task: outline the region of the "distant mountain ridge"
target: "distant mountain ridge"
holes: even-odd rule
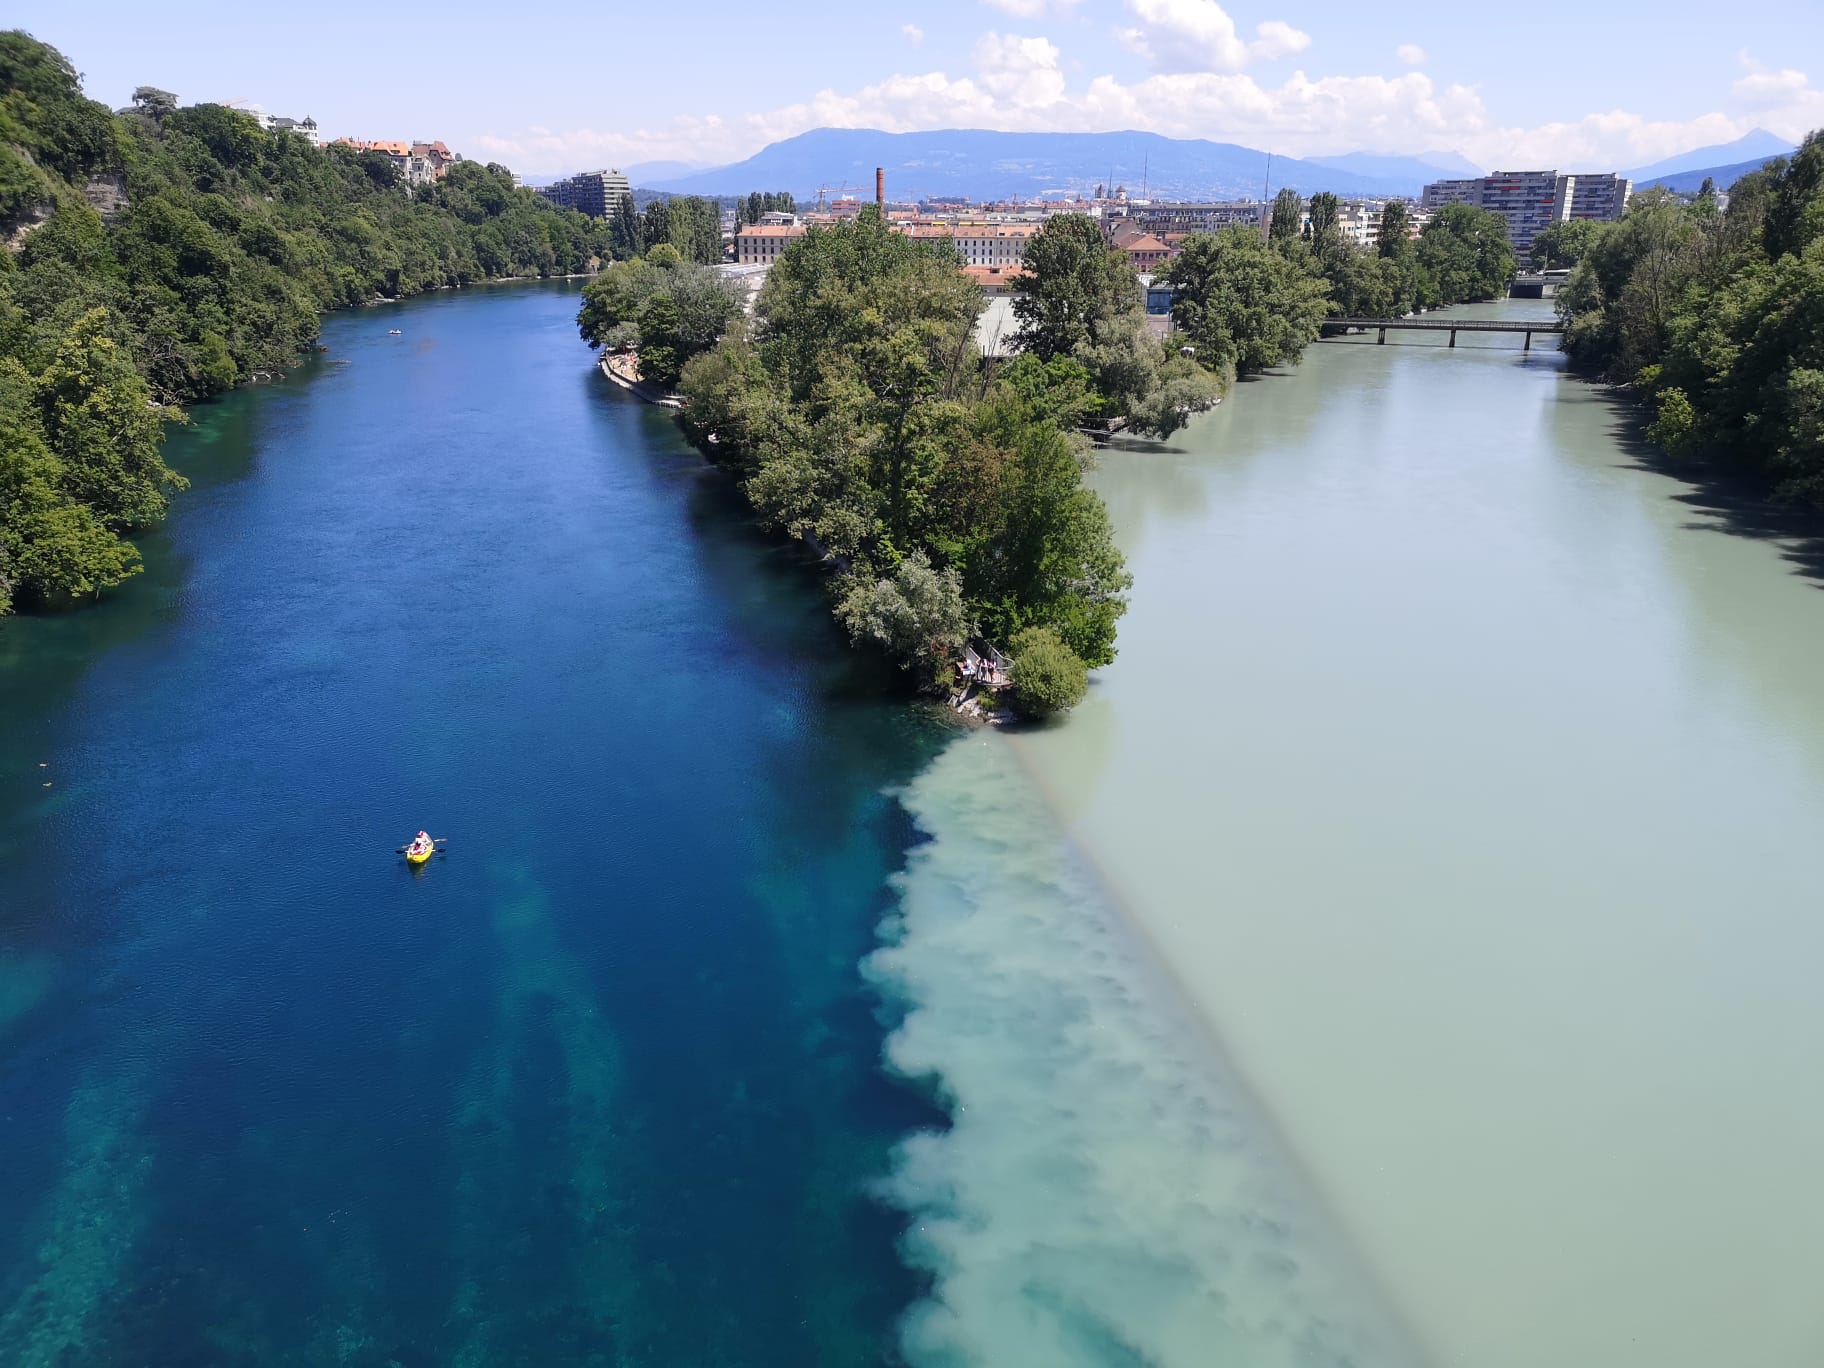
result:
[[[1698,148],[1622,173],[1639,186],[1683,173],[1698,173],[1700,182],[1703,173],[1751,163],[1748,169],[1754,169],[1768,158],[1789,155],[1796,150],[1793,144],[1764,129],[1757,128],[1742,137],[1727,143]]]
[[[1098,184],[1123,185],[1130,195],[1184,200],[1259,198],[1269,176],[1268,153],[1245,146],[1132,131],[1104,133],[1016,133],[969,129],[893,134],[875,130],[823,128],[775,143],[733,165],[648,182],[645,188],[676,193],[722,195],[785,187],[812,199],[820,187],[846,187],[865,198],[872,194],[874,168],[884,167],[888,198],[901,201],[943,196],[1057,198],[1093,195]],[[1408,195],[1455,170],[1407,158],[1356,155],[1376,164],[1352,169],[1348,157],[1324,161],[1275,156],[1271,159],[1270,191],[1290,186],[1307,194],[1326,189],[1345,196]]]
[[[1289,186],[1307,195],[1325,189],[1347,197],[1415,196],[1431,181],[1486,173],[1457,152],[1435,151],[1411,155],[1358,152],[1302,158],[1272,155],[1243,145],[1134,131],[1099,133],[1021,133],[963,128],[897,134],[865,129],[820,128],[774,143],[742,161],[714,168],[675,162],[639,163],[627,169],[637,189],[677,194],[732,195],[789,188],[807,201],[827,186],[833,194],[872,195],[874,168],[885,168],[888,198],[903,202],[935,197],[1061,199],[1092,195],[1098,185],[1124,186],[1131,197],[1180,200],[1256,198]],[[1729,143],[1700,148],[1622,173],[1640,188],[1658,184],[1695,189],[1707,173],[1723,186],[1768,158],[1793,152],[1792,145],[1766,130],[1759,128]]]
[[[1442,179],[1483,176],[1485,171],[1459,154],[1448,152],[1430,152],[1410,156],[1356,152],[1337,156],[1310,157],[1303,159],[1313,165],[1393,182],[1411,183],[1410,193],[1417,195],[1426,183]]]
[[[1741,177],[1759,169],[1767,162],[1775,159],[1770,157],[1734,163],[1722,166],[1703,167],[1655,178],[1635,185],[1636,192],[1650,188],[1661,188],[1680,193],[1694,193],[1702,188],[1702,183],[1709,178],[1717,189],[1726,191]]]

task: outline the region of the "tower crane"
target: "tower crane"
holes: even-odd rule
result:
[[[826,208],[826,196],[831,193],[860,192],[868,187],[846,186],[825,186],[819,187],[817,198],[817,206],[818,212],[824,212]]]

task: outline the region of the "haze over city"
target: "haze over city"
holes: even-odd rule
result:
[[[1454,150],[1485,166],[1554,165],[1574,170],[1632,166],[1764,128],[1792,142],[1824,121],[1824,25],[1806,0],[1679,8],[1547,0],[1493,20],[1487,10],[1465,6],[1229,5],[1209,0],[940,0],[915,7],[834,5],[756,6],[717,0],[690,6],[521,4],[504,13],[472,3],[389,5],[378,29],[373,8],[334,2],[308,10],[216,6],[191,0],[153,8],[112,0],[82,5],[25,0],[12,21],[80,58],[89,95],[116,106],[147,81],[178,91],[185,100],[243,100],[317,119],[326,137],[440,136],[467,156],[497,160],[526,175],[553,175],[597,164],[725,163],[812,127],[1104,131],[1130,128],[1265,147],[1286,155]]]

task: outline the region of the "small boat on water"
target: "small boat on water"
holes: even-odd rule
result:
[[[402,330],[397,328],[388,329],[388,335],[401,335]]]
[[[420,866],[426,863],[437,853],[441,840],[430,838],[426,832],[420,831],[411,842],[400,848],[399,853],[404,855],[408,863],[413,866]]]

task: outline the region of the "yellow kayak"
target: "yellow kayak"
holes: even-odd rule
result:
[[[409,863],[415,866],[428,862],[435,852],[434,845],[420,850],[413,849],[408,847],[405,853],[405,857]]]

